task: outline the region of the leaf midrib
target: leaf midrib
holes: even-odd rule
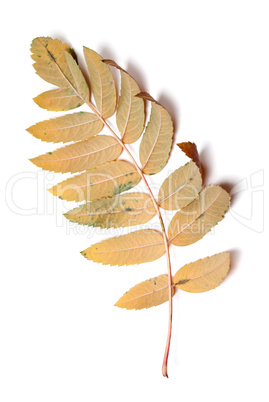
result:
[[[88,252],[91,254],[102,254],[118,252],[123,252],[131,250],[139,249],[141,248],[150,247],[158,245],[163,245],[163,240],[162,242],[152,243],[145,245],[138,246],[134,247],[132,247],[124,249],[113,250],[101,251],[98,252],[94,251],[95,252]]]
[[[116,176],[114,176],[110,178],[100,181],[96,182],[91,184],[91,183],[80,186],[80,188],[91,187],[95,186],[96,185],[100,185],[98,184],[102,183],[115,180],[116,179],[127,175],[132,173],[134,174],[138,172],[132,171]],[[85,174],[86,173],[87,175],[87,172],[83,173]],[[88,172],[89,174],[92,172]],[[99,174],[101,174],[100,172]]]
[[[48,163],[52,162],[56,162],[68,160],[72,160],[77,158],[81,158],[82,157],[91,155],[95,153],[97,153],[104,150],[114,146],[118,146],[120,144],[116,143],[111,145],[110,145],[106,147],[96,150],[95,151],[84,154],[71,157],[67,158],[55,159],[53,160],[51,159],[44,161]],[[55,152],[57,152],[56,150]]]
[[[128,211],[123,210],[115,211],[107,211],[95,213],[78,213],[77,215],[73,215],[75,217],[78,216],[91,216],[106,215],[122,213],[125,214],[129,212],[133,213],[134,212],[142,210],[154,208],[153,204],[151,207],[145,207],[135,208],[134,210]],[[72,214],[71,216],[69,217],[72,217]]]
[[[63,130],[75,127],[82,126],[88,124],[95,123],[96,121],[100,121],[100,119],[98,117],[93,120],[84,122],[82,123],[76,124],[69,126],[56,128],[42,129],[35,128],[35,131],[39,131],[43,132],[45,130],[46,132],[57,131]],[[72,95],[75,96],[77,95]]]

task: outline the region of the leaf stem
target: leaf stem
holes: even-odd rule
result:
[[[95,107],[87,100],[87,104],[109,130],[118,142],[126,152],[129,156],[133,163],[142,180],[146,186],[155,208],[159,219],[163,236],[166,254],[167,261],[168,275],[168,282],[169,304],[169,309],[168,332],[167,339],[164,356],[162,368],[162,375],[168,378],[167,365],[169,353],[171,337],[172,327],[172,311],[173,307],[172,300],[173,295],[172,294],[172,279],[171,264],[169,248],[169,243],[166,232],[160,208],[145,177],[141,169],[137,163],[135,159],[127,147],[107,122],[101,115]]]

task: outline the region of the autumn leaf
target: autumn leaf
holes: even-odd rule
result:
[[[99,54],[92,50],[84,46],[84,55],[90,76],[91,86],[95,101],[98,109],[100,113],[103,118],[107,118],[113,115],[115,111],[116,107],[116,91],[114,79],[112,74],[108,66],[104,63],[102,58]]]
[[[108,161],[115,160],[120,155],[122,148],[115,139],[109,136],[101,135],[100,136],[91,138],[87,140],[75,143],[48,153],[29,160],[37,166],[45,170],[64,173],[69,172],[78,172],[92,168]]]
[[[139,264],[156,260],[164,254],[165,248],[162,234],[156,230],[149,229],[141,230],[117,237],[111,238],[95,244],[80,253],[87,259],[104,264],[115,265],[130,265]]]
[[[172,145],[173,129],[173,125],[171,117],[165,108],[164,108],[148,94],[143,92],[137,95],[137,96],[143,99],[150,101],[152,106],[149,123],[148,123],[140,145],[139,155],[144,174],[149,175],[155,174],[161,171],[166,164],[168,160]]]
[[[133,287],[122,296],[115,304],[115,306],[128,309],[134,309],[138,310],[155,306],[157,306],[169,300],[168,285],[168,276],[165,274],[157,277],[152,278],[141,283]],[[173,286],[172,293],[172,297],[175,293],[175,289]]]
[[[203,292],[216,288],[224,279],[227,275],[230,268],[230,252],[223,252],[194,262],[186,265],[179,269],[175,275],[173,281],[176,287],[180,289],[185,291],[194,293]]]
[[[141,178],[137,171],[129,162],[119,160],[117,161],[112,161],[89,170],[72,178],[68,179],[49,189],[52,194],[68,201],[76,201],[78,202],[86,200],[91,201],[106,197],[111,197],[128,190],[132,188],[138,184]]]
[[[168,232],[169,239],[171,243],[177,246],[184,246],[195,243],[208,233],[215,225],[223,219],[225,213],[228,209],[230,204],[230,197],[228,193],[219,186],[213,185],[205,188],[196,199],[180,211],[176,213],[169,225]]]
[[[64,200],[84,203],[67,212],[65,216],[70,222],[104,229],[129,227],[147,223],[156,215],[161,231],[145,228],[93,244],[82,252],[83,257],[91,261],[112,266],[127,266],[155,261],[165,253],[168,273],[144,281],[131,288],[117,301],[116,306],[128,309],[141,309],[159,305],[169,300],[169,318],[168,333],[161,373],[168,378],[167,367],[172,327],[172,298],[177,288],[189,292],[205,292],[218,286],[226,276],[230,267],[230,253],[224,252],[184,265],[173,277],[169,246],[184,246],[195,243],[221,221],[230,204],[229,194],[220,186],[212,185],[202,189],[201,166],[196,144],[187,141],[177,144],[192,161],[170,173],[162,183],[157,197],[146,176],[160,172],[166,165],[171,151],[174,129],[171,117],[167,110],[148,93],[142,92],[133,77],[112,60],[105,60],[93,50],[83,47],[91,87],[87,82],[80,68],[73,50],[60,40],[47,37],[38,37],[33,40],[31,47],[34,70],[41,78],[57,87],[42,93],[34,98],[35,104],[50,111],[69,111],[85,104],[89,111],[62,115],[53,119],[42,121],[26,129],[33,136],[45,142],[62,143],[74,142],[30,160],[40,168],[58,173],[79,173],[48,189],[52,194]],[[118,100],[113,76],[110,67],[119,69],[121,78],[121,88]],[[161,209],[177,211],[168,226],[168,234]],[[143,133],[139,151],[140,165],[133,153],[132,147],[125,146],[137,141]],[[145,129],[145,104],[147,100],[151,105],[149,120]],[[144,190],[127,193],[141,181]],[[123,150],[129,161],[117,160]],[[116,111],[116,125],[108,120]],[[105,125],[109,135],[98,135]],[[91,103],[91,92],[94,98],[95,105]]]
[[[28,128],[27,131],[37,138],[47,142],[55,142],[53,143],[62,142],[67,142],[83,140],[91,137],[99,133],[103,129],[103,124],[101,120],[92,113],[84,112],[77,113],[69,114],[60,117],[40,122]]]
[[[202,180],[200,172],[198,168],[195,163],[191,161],[185,165],[176,170],[166,178],[161,187],[159,191],[158,198],[159,206],[167,210],[174,210],[185,207],[187,205],[196,198],[201,190],[202,186]]]
[[[84,204],[72,210],[65,214],[66,218],[73,222],[80,224],[103,228],[108,228],[115,227],[113,228],[125,227],[143,224],[152,219],[156,212],[151,199],[149,195],[142,193],[127,193],[122,195],[118,195],[110,198],[104,198]]]

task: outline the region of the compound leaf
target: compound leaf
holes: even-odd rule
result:
[[[103,118],[107,118],[113,115],[115,111],[117,99],[116,98],[116,91],[114,79],[112,74],[108,66],[104,63],[102,58],[99,54],[92,50],[84,46],[84,55],[90,76],[91,86],[95,101],[98,109],[100,113]]]
[[[147,93],[139,93],[137,96],[143,99],[151,101],[152,106],[150,120],[147,126],[140,145],[140,159],[143,169],[143,173],[150,175],[155,174],[162,170],[168,160],[172,145],[173,129],[173,125],[171,117],[165,108],[164,108],[158,103]]]
[[[86,200],[90,201],[99,199],[105,197],[111,197],[120,193],[128,190],[138,184],[141,179],[135,168],[129,163],[125,161],[117,160],[119,161],[112,161],[87,171],[72,178],[66,180],[48,190],[54,195],[66,200],[79,202]]]
[[[139,310],[144,308],[148,308],[159,305],[169,300],[168,285],[168,276],[165,274],[163,274],[145,281],[133,287],[128,291],[116,302],[115,306],[128,309],[128,310],[133,309]],[[172,297],[175,293],[175,289],[173,286],[172,291]]]
[[[142,224],[148,222],[155,215],[156,211],[151,200],[150,196],[144,193],[126,193],[128,194],[119,195],[109,198],[104,198],[84,204],[72,210],[65,214],[66,218],[73,222],[80,224],[103,228],[115,228],[132,226]]]
[[[230,268],[230,252],[223,252],[209,257],[204,258],[184,266],[178,270],[173,279],[175,286],[180,289],[189,292],[195,293],[204,292],[216,288],[224,279],[227,275]]]
[[[154,261],[163,255],[165,251],[165,248],[162,234],[156,230],[149,229],[141,230],[117,237],[109,239],[93,245],[81,253],[88,259],[98,263],[107,264],[112,266],[117,265],[121,266],[124,265],[131,265]]]
[[[159,206],[166,210],[174,210],[182,208],[187,205],[196,198],[201,190],[202,186],[202,180],[200,172],[198,168],[194,162],[190,161],[190,162],[176,170],[166,178],[161,187],[159,191],[158,198]]]
[[[91,113],[85,112],[81,112],[77,113],[69,114],[57,118],[43,121],[36,124],[28,128],[27,131],[37,138],[47,142],[55,142],[53,143],[62,142],[67,142],[83,140],[91,137],[99,133],[103,128],[103,124],[101,120],[95,115]]]
[[[225,213],[228,209],[230,204],[230,196],[224,189],[216,185],[205,187],[198,197],[180,211],[176,213],[169,225],[168,232],[169,239],[171,243],[177,246],[184,246],[195,243],[211,230],[215,225],[223,219]]]
[[[60,148],[53,152],[50,152],[32,159],[31,160],[35,165],[45,170],[64,173],[69,172],[78,172],[92,168],[108,161],[117,159],[123,149],[114,138],[110,136],[101,135],[96,137],[95,137]]]

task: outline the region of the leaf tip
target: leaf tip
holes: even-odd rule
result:
[[[85,51],[90,51],[90,49],[88,47],[84,46],[83,47],[83,53],[87,52]]]
[[[41,95],[39,95],[37,96],[32,99],[35,103],[36,104],[40,107],[41,107],[43,106],[40,106],[39,97]]]
[[[33,130],[32,131],[33,127],[34,126],[31,126],[25,129],[28,133],[32,134]]]
[[[48,191],[53,194],[54,194],[54,186],[48,189],[46,190]]]
[[[139,93],[134,96],[136,97],[144,99],[142,100],[147,100],[158,104],[158,103],[149,93],[143,91],[139,92]]]
[[[83,257],[87,259],[87,254],[86,250],[81,251],[80,253]]]

